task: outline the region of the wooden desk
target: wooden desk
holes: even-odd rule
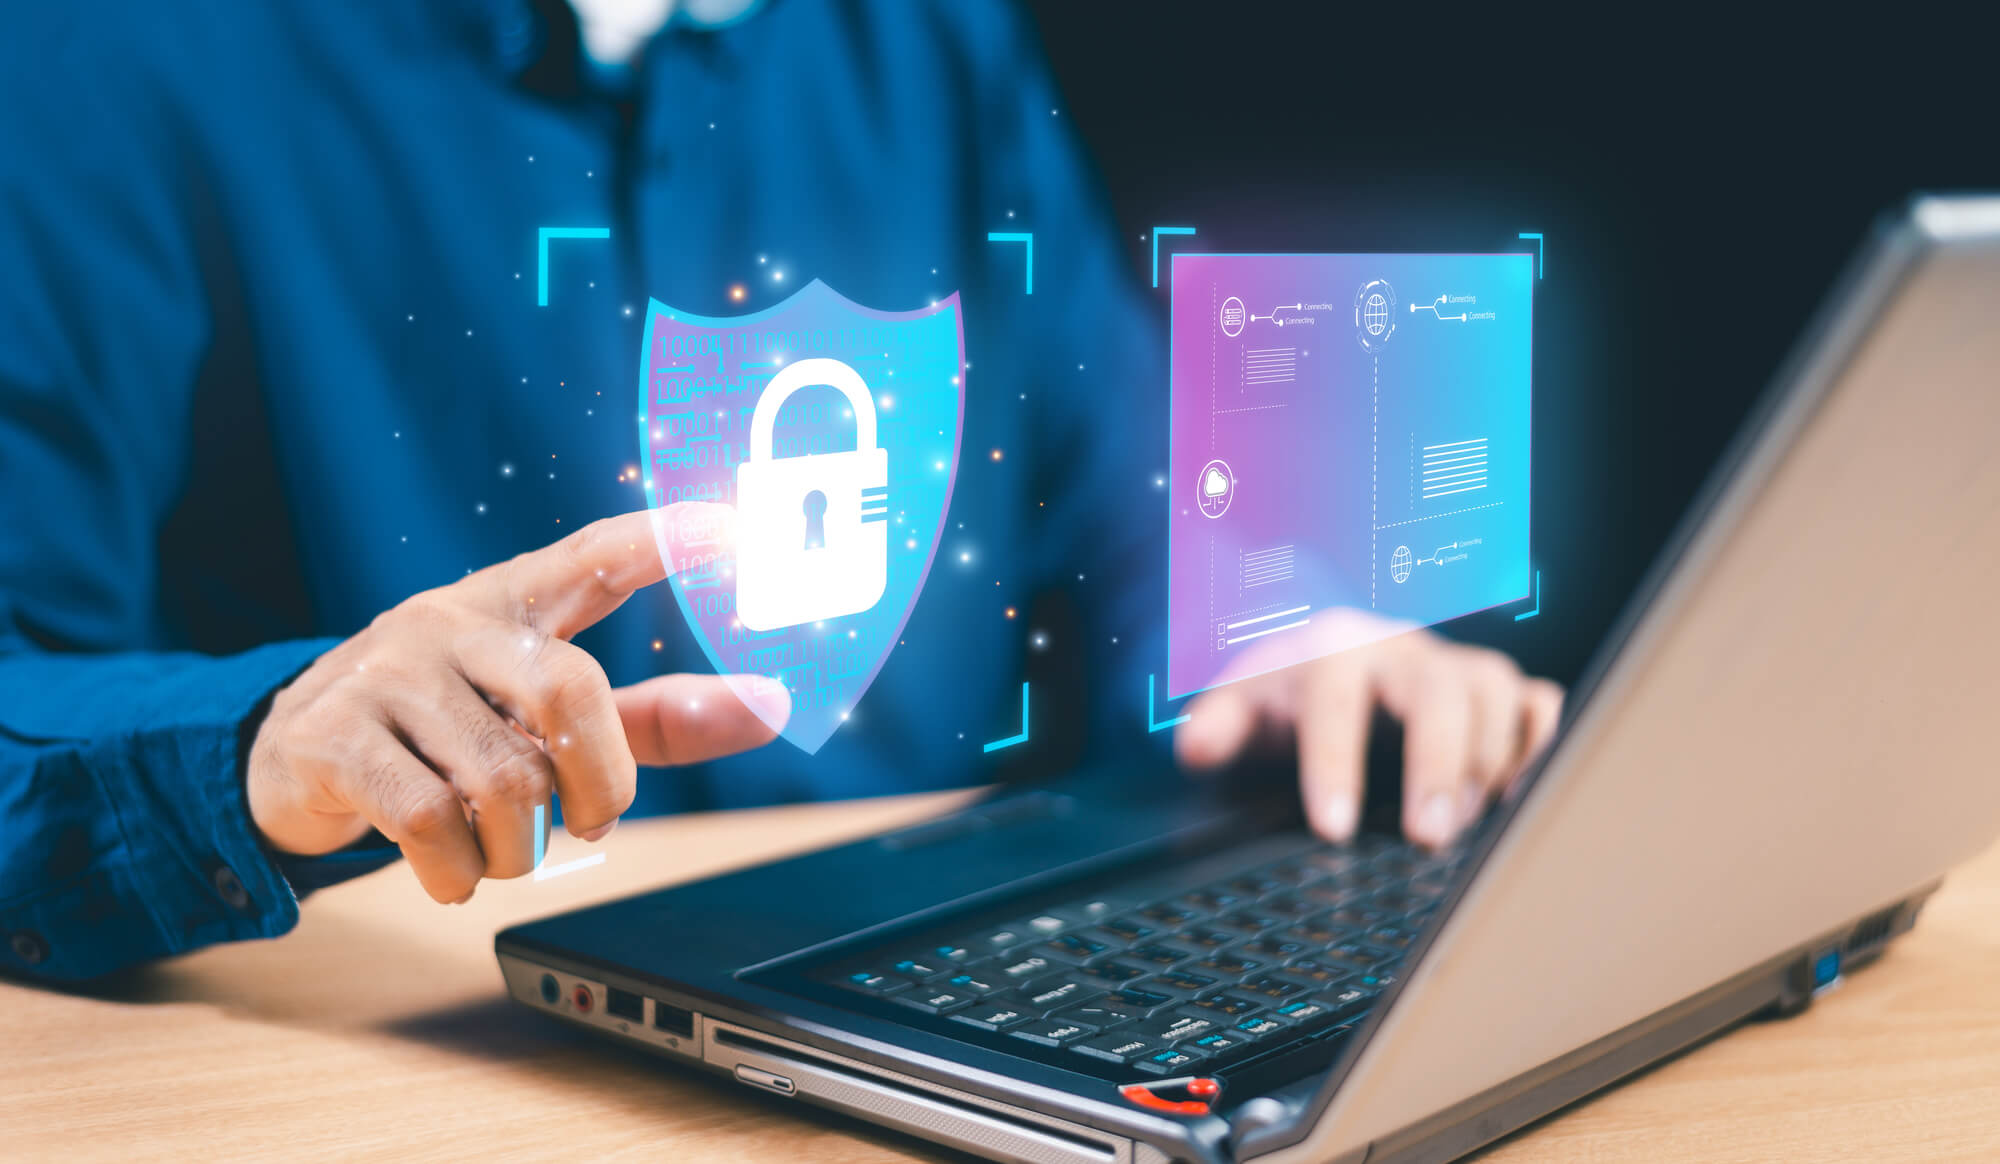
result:
[[[486,884],[466,907],[433,906],[401,865],[314,896],[297,931],[281,940],[214,949],[141,973],[94,997],[0,984],[0,1158],[41,1160],[238,1158],[865,1161],[938,1159],[927,1146],[612,1046],[507,1002],[491,951],[491,935],[512,922],[914,821],[954,805],[964,793],[624,823],[605,844],[607,863],[552,880]],[[1907,939],[1885,958],[1795,1020],[1753,1025],[1683,1056],[1497,1146],[1487,1161],[1991,1160],[2000,1155],[2000,848],[1953,875]],[[551,845],[552,864],[589,851],[562,835]]]

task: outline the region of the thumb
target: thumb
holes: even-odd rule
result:
[[[790,691],[780,682],[760,675],[711,675],[671,674],[650,679],[612,692],[635,760],[642,765],[654,766],[691,764],[756,748],[773,740],[787,721],[791,707]]]

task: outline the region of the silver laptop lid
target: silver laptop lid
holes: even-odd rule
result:
[[[2000,198],[1923,198],[1881,231],[1731,452],[1575,693],[1562,734],[1462,898],[1314,1101],[1316,1118],[1245,1141],[1245,1150],[1275,1164],[1351,1155],[1916,891],[2000,834],[2000,789],[1992,731],[2000,701],[2000,621],[1993,608],[2000,591]]]

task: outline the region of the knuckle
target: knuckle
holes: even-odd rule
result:
[[[395,800],[392,815],[405,837],[427,841],[440,836],[455,824],[463,824],[463,814],[458,802],[441,784],[426,788],[421,786],[406,789]]]
[[[536,804],[547,800],[553,782],[547,761],[538,750],[527,749],[490,763],[485,767],[484,784],[488,795],[504,802],[528,804]]]
[[[560,715],[574,713],[587,707],[610,689],[608,678],[600,665],[586,653],[577,648],[555,653],[544,666],[541,688],[545,709]]]

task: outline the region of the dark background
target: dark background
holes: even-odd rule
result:
[[[1546,277],[1536,288],[1534,554],[1544,576],[1542,616],[1516,625],[1510,611],[1462,620],[1451,631],[1508,648],[1535,671],[1574,678],[1739,424],[1876,218],[1917,190],[2000,189],[2000,138],[1990,38],[1970,24],[1971,9],[1882,8],[1873,23],[1843,22],[1822,8],[1804,22],[1735,11],[1703,16],[1665,11],[1651,24],[1617,13],[1465,15],[1459,8],[1428,4],[1308,5],[1030,0],[1074,125],[1092,151],[1139,271],[1147,270],[1151,225],[1195,225],[1196,239],[1166,239],[1166,250],[1515,250],[1522,229],[1547,235]]]

